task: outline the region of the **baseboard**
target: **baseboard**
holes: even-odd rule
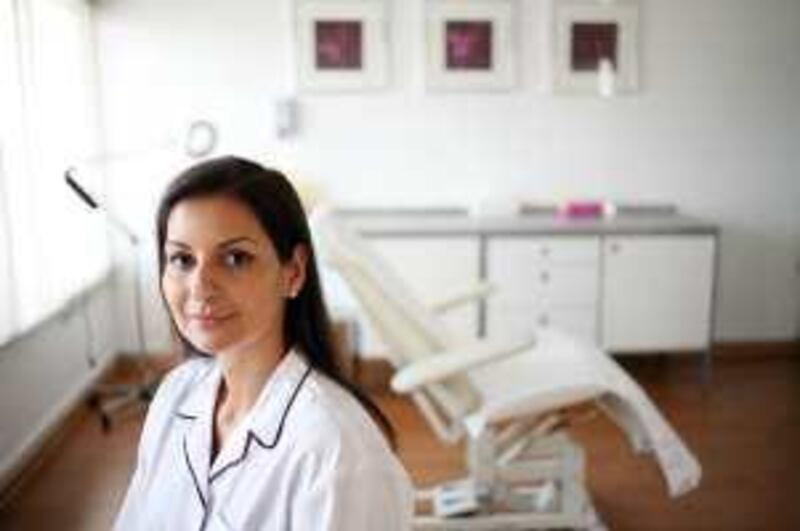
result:
[[[781,357],[800,356],[800,339],[792,341],[743,341],[719,342],[714,344],[713,353],[715,358],[736,357]]]
[[[74,421],[80,405],[96,382],[107,374],[113,366],[116,359],[116,355],[108,355],[79,381],[57,406],[43,419],[19,448],[0,463],[0,507],[4,506],[24,482],[28,472],[35,469],[37,463],[46,453],[47,448],[59,439],[59,435]]]

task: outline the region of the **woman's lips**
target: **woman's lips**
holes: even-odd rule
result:
[[[198,324],[204,328],[212,328],[221,324],[229,320],[233,317],[233,314],[229,314],[225,315],[189,315],[190,320]]]

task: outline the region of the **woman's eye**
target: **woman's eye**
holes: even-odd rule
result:
[[[228,252],[224,256],[224,262],[226,266],[232,269],[238,269],[247,266],[253,260],[253,256],[250,253],[238,250],[233,250]]]
[[[168,256],[168,262],[170,266],[183,271],[189,270],[193,266],[194,262],[194,258],[187,253],[175,253]]]

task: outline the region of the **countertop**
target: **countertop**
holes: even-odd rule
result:
[[[654,212],[622,213],[611,217],[574,219],[566,218],[550,212],[520,214],[515,216],[475,216],[463,211],[452,209],[439,211],[428,210],[408,211],[392,210],[382,211],[345,211],[341,213],[352,226],[365,236],[502,236],[525,235],[684,235],[716,235],[719,229],[716,225],[707,221],[677,213]]]

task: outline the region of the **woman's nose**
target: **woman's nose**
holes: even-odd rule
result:
[[[190,276],[190,293],[194,299],[205,300],[217,294],[219,288],[215,273],[211,264],[200,262]]]

